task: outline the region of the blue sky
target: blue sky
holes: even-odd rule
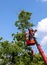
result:
[[[38,0],[39,1],[35,0],[0,0],[0,36],[1,36],[5,39],[11,40],[11,34],[14,32],[16,32],[16,26],[15,28],[14,24],[18,17],[18,13],[22,10],[23,10],[27,11],[32,12],[32,17],[31,21],[36,25],[37,25],[37,22],[42,19],[46,17],[47,17],[47,2],[42,2]]]
[[[0,0],[0,38],[2,36],[4,40],[10,40],[11,42],[12,38],[11,34],[13,33],[16,33],[17,31],[17,29],[14,24],[18,17],[18,13],[22,10],[29,11],[27,12],[32,12],[31,20],[30,21],[34,23],[36,27],[37,26],[38,28],[39,23],[39,22],[43,21],[43,19],[47,18],[47,0]],[[40,40],[41,40],[41,39],[40,36],[38,39]],[[42,34],[41,31],[40,34]],[[47,35],[46,33],[45,37]],[[42,37],[44,37],[43,34]],[[47,36],[46,39],[47,41]],[[43,41],[39,41],[41,42]],[[44,19],[44,21],[45,21],[45,20]],[[40,26],[41,28],[41,25]],[[38,30],[39,30],[40,29],[38,29]],[[42,40],[43,40],[44,39],[42,39]],[[39,38],[40,38],[40,39],[39,39]]]

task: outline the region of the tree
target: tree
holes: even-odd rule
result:
[[[21,29],[22,31],[26,29],[28,29],[33,26],[33,23],[30,23],[29,21],[31,17],[32,13],[23,11],[21,11],[18,16],[18,21],[15,22],[15,26],[19,28],[17,29]]]
[[[24,36],[27,30],[34,26],[34,24],[29,22],[31,17],[32,13],[24,11],[21,11],[18,16],[18,19],[15,23],[15,25],[18,29],[19,30],[21,31],[16,33],[18,34],[12,34],[13,38],[13,39],[15,42],[16,44],[17,42],[18,46],[23,50],[21,51],[25,50],[23,51],[27,53],[25,53],[21,52],[20,55],[21,53],[20,57],[19,61],[21,62],[17,64],[19,65],[23,65],[21,64],[26,65],[33,65],[37,64],[35,65],[40,65],[44,64],[42,57],[41,58],[40,54],[34,55],[34,57],[32,57],[32,53],[31,52],[30,47],[26,47],[25,44],[25,40]]]
[[[22,49],[22,51],[24,50],[24,53],[22,52],[20,54],[21,54],[22,60],[20,62],[24,63],[24,65],[26,64],[29,65],[29,63],[31,59],[31,56],[28,54],[30,52],[29,47],[28,48],[25,46],[25,39],[24,37],[26,30],[28,30],[30,27],[35,26],[33,25],[34,24],[29,22],[30,18],[32,14],[32,13],[29,12],[21,11],[18,16],[18,20],[15,22],[15,26],[18,28],[18,30],[20,30],[21,32],[17,32],[17,34],[12,34],[13,37],[13,40],[15,40],[15,43],[17,43],[18,46]],[[25,58],[25,57],[27,57]],[[28,52],[29,51],[29,52]],[[27,58],[28,57],[28,58]],[[24,58],[24,59],[23,58]],[[22,61],[23,60],[23,61]],[[24,62],[25,61],[25,62]]]
[[[15,34],[14,33],[12,34],[13,40],[12,41],[14,42],[10,42],[6,40],[7,41],[4,41],[0,42],[0,58],[1,62],[0,60],[0,65],[43,65],[44,62],[43,61],[40,55],[41,54],[35,55],[32,57],[32,54],[30,49],[32,49],[28,46],[29,47],[25,46],[25,41],[26,41],[24,37],[27,30],[33,26],[34,26],[33,23],[31,23],[29,22],[31,17],[32,13],[23,11],[21,11],[18,16],[18,19],[15,23],[15,25],[18,29],[20,31]],[[39,60],[39,61],[38,62],[38,60]]]

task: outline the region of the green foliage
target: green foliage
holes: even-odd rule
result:
[[[2,41],[2,39],[4,38],[0,37],[0,41]]]
[[[32,25],[33,27],[33,23],[30,23],[29,21],[32,14],[33,13],[22,11],[21,11],[18,17],[18,21],[15,22],[16,27],[18,27],[18,29],[24,30],[25,29],[29,29]]]
[[[25,41],[25,37],[23,36],[25,36],[25,32],[20,32],[22,33],[12,34],[14,42],[15,41]]]
[[[24,38],[26,30],[28,30],[31,26],[32,28],[33,24],[29,22],[29,21],[31,17],[32,13],[23,11],[21,11],[18,16],[18,21],[15,22],[15,25],[18,29],[19,30],[21,31],[15,34],[14,33],[12,34],[13,40],[12,41],[14,42],[10,42],[6,40],[7,41],[3,41],[1,42],[0,40],[0,65],[44,65],[44,63],[42,57],[41,58],[40,54],[35,55],[37,54],[35,54],[33,57],[30,49],[30,47],[25,46],[25,38]],[[1,38],[0,38],[1,41],[3,39]]]

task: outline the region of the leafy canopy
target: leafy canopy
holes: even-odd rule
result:
[[[32,53],[30,49],[32,48],[25,46],[25,40],[24,36],[26,32],[26,30],[27,30],[33,26],[34,26],[33,23],[29,22],[31,17],[32,13],[24,11],[21,11],[18,16],[18,19],[15,23],[15,25],[18,29],[20,31],[15,34],[15,33],[12,34],[13,40],[12,39],[13,42],[6,41],[2,41],[2,36],[0,39],[0,65],[44,65],[44,63],[42,57],[41,58],[40,54],[36,54],[38,55],[34,54],[36,55],[32,56]]]

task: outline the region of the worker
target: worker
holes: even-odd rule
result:
[[[32,39],[34,35],[37,30],[33,30],[32,28],[30,29],[29,30],[29,40],[31,40]]]
[[[33,30],[32,28],[30,29],[29,30],[28,34],[27,32],[25,36],[26,42],[27,47],[28,46],[36,44],[35,43],[34,37],[35,39],[34,35],[37,30]],[[28,36],[27,37],[27,35],[28,35]]]

